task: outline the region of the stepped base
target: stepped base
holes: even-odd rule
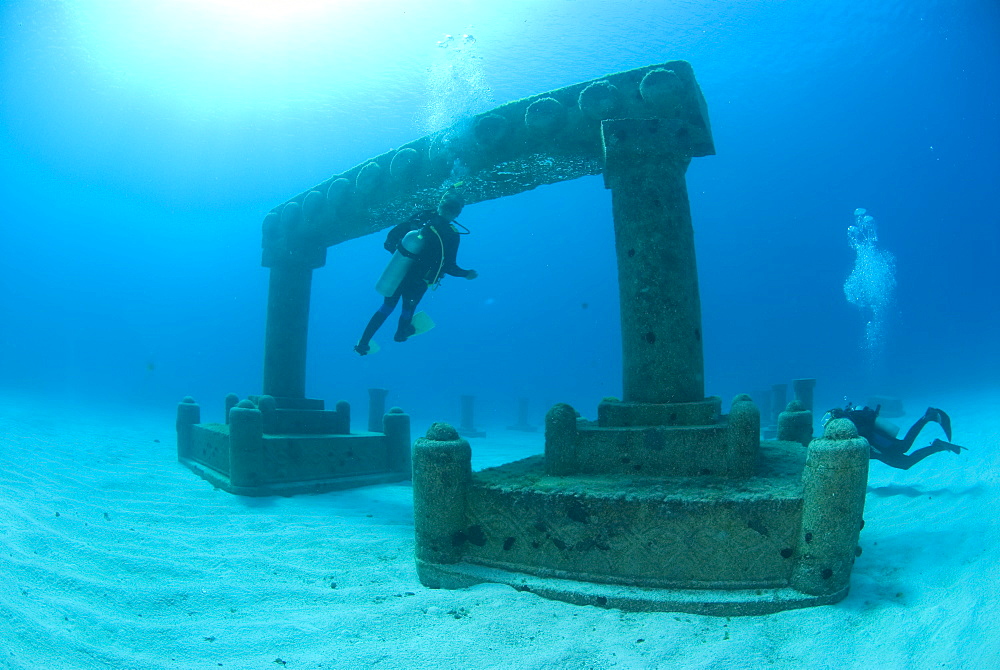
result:
[[[788,587],[774,588],[727,590],[721,589],[657,589],[586,582],[550,577],[543,577],[465,563],[446,565],[423,562],[417,559],[417,572],[422,583],[431,588],[457,589],[484,583],[504,584],[520,591],[527,591],[549,599],[580,605],[589,605],[635,612],[663,611],[718,616],[745,616],[770,614],[781,611],[835,603],[847,596],[848,586],[832,594],[812,596]]]
[[[178,460],[193,472],[214,486],[231,494],[252,497],[281,496],[289,496],[301,494],[315,494],[381,484],[392,483],[409,480],[409,473],[392,472],[357,475],[336,476],[313,480],[275,482],[253,486],[234,485],[228,475],[190,459],[182,458]]]
[[[345,402],[339,402],[335,411],[322,410],[322,401],[303,399],[276,399],[270,396],[259,396],[240,402],[233,396],[227,398],[227,420],[226,424],[200,423],[200,407],[189,397],[177,406],[178,461],[215,486],[230,493],[247,496],[292,495],[302,493],[315,493],[409,480],[411,476],[409,417],[396,407],[382,417],[385,432],[350,432],[350,406]]]

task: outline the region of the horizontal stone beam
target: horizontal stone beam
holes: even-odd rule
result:
[[[378,231],[408,218],[415,210],[432,208],[444,189],[457,185],[468,204],[521,193],[543,185],[601,173],[605,165],[600,122],[609,119],[659,119],[659,131],[670,135],[669,146],[681,156],[694,157],[715,154],[705,102],[690,65],[684,61],[671,61],[611,75],[511,102],[385,153],[332,177],[274,208],[263,221],[263,265],[270,267],[287,263],[317,267],[325,262],[324,248]]]

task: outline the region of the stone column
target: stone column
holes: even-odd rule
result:
[[[334,422],[333,431],[336,434],[341,434],[346,435],[351,433],[351,411],[350,404],[346,401],[341,400],[336,403],[335,407],[336,417]]]
[[[368,388],[369,397],[368,432],[384,432],[383,425],[383,416],[385,413],[385,407],[388,390],[380,388]]]
[[[734,397],[727,423],[727,458],[726,471],[730,476],[738,478],[752,477],[756,472],[760,442],[760,412],[749,395],[741,394]]]
[[[574,474],[578,467],[576,454],[577,432],[577,412],[569,405],[562,402],[553,406],[545,416],[545,472],[549,475],[567,475]]]
[[[200,406],[189,396],[184,398],[182,402],[178,403],[176,421],[178,460],[189,458],[193,449],[193,425],[200,423]]]
[[[529,414],[529,402],[527,398],[520,398],[518,402],[518,416],[517,423],[508,427],[508,430],[515,430],[527,432],[535,432],[537,428],[531,425],[528,418]]]
[[[474,416],[475,396],[469,395],[461,395],[461,421],[458,430],[459,434],[468,437],[485,437],[485,432],[477,429],[475,426]]]
[[[693,230],[684,174],[691,159],[679,150],[677,139],[666,123],[657,119],[621,119],[602,122],[605,162],[605,187],[611,188],[619,282],[623,357],[623,402],[674,403],[704,400],[704,376],[700,305]]]
[[[384,416],[382,430],[369,432],[384,432],[387,448],[389,470],[393,472],[405,472],[409,479],[412,470],[410,430],[410,417],[401,408],[393,407]]]
[[[796,399],[790,402],[784,411],[778,415],[777,430],[777,440],[798,442],[807,447],[812,439],[813,427],[813,412],[805,408],[800,400]]]
[[[833,419],[826,425],[823,436],[809,443],[805,468],[802,475],[803,489],[803,513],[798,546],[798,555],[790,586],[810,595],[831,595],[846,589],[855,557],[863,516],[868,472],[870,447],[864,438],[860,438],[853,423],[847,419]]]
[[[258,487],[265,479],[265,470],[263,442],[263,419],[261,411],[249,400],[243,400],[230,410],[230,461],[229,476],[232,487]]]
[[[272,266],[270,274],[266,321],[263,384],[263,393],[280,398],[305,398],[306,359],[309,309],[310,303],[312,268],[291,264]]]
[[[792,384],[794,399],[800,401],[804,409],[812,411],[814,408],[814,391],[817,380],[814,378],[805,378],[801,379],[796,379],[792,380]]]
[[[225,422],[228,426],[229,422],[229,414],[230,410],[238,404],[240,400],[238,396],[233,393],[229,393],[225,398],[224,404],[225,404],[224,411],[225,409]]]
[[[416,559],[430,563],[456,563],[460,558],[460,544],[453,541],[466,527],[466,500],[471,482],[471,448],[468,441],[461,438],[453,427],[445,423],[435,423],[428,429],[426,437],[417,439],[413,447],[413,486]]]

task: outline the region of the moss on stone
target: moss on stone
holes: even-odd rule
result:
[[[858,438],[858,432],[854,423],[848,419],[844,418],[837,418],[828,422],[825,427],[823,437],[829,440],[844,440]]]
[[[458,440],[460,436],[457,430],[449,424],[444,422],[435,422],[427,429],[426,437],[428,440],[439,441],[451,441]]]

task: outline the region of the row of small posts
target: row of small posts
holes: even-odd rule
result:
[[[369,407],[368,430],[372,432],[380,432],[382,428],[382,422],[385,411],[386,401],[389,391],[381,388],[369,388]],[[461,419],[458,429],[460,435],[466,437],[485,437],[486,433],[476,427],[474,415],[475,411],[475,395],[461,395]],[[529,409],[528,399],[520,398],[518,404],[518,419],[516,424],[508,426],[508,430],[528,432],[537,432],[538,428],[530,424],[528,419]]]

